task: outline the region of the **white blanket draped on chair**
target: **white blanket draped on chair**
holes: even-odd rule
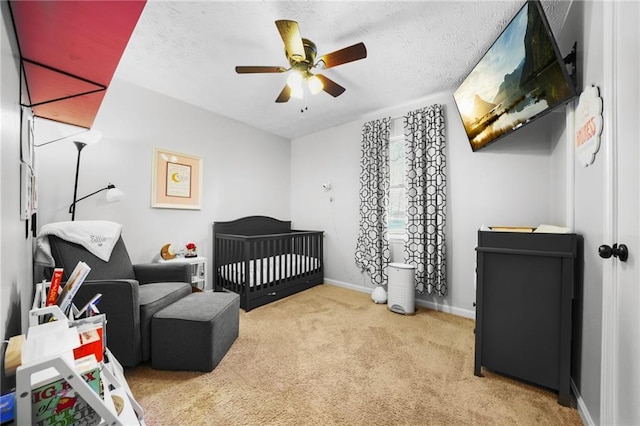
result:
[[[55,262],[51,254],[51,249],[48,238],[50,234],[70,242],[81,245],[91,253],[105,262],[109,261],[111,253],[121,234],[122,225],[114,222],[95,220],[97,221],[77,221],[57,222],[44,225],[36,238],[36,250],[34,256],[34,261],[39,264],[51,267],[55,267]]]

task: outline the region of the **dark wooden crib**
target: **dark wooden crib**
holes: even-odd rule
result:
[[[251,216],[229,221],[213,223],[213,257],[214,261],[213,284],[216,292],[225,289],[240,294],[240,307],[247,311],[317,285],[323,283],[323,231],[313,231],[291,230],[291,221],[285,221],[263,216]]]

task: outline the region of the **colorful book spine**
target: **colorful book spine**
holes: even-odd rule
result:
[[[70,276],[59,295],[57,303],[63,313],[67,314],[70,308],[73,299],[79,288],[91,269],[85,262],[79,261]]]
[[[93,325],[93,327],[82,330],[79,329],[80,346],[73,350],[74,356],[75,359],[79,359],[89,355],[94,355],[99,363],[103,361],[104,346],[103,335],[103,327],[98,325]]]
[[[63,268],[55,268],[52,276],[51,283],[47,297],[46,301],[45,306],[51,306],[56,304],[64,271]]]

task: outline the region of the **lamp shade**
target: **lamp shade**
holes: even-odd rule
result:
[[[109,202],[113,202],[120,201],[125,195],[123,191],[115,187],[112,187],[107,190],[106,195],[106,201]]]
[[[301,99],[303,98],[304,94],[302,86],[296,86],[292,88],[290,94],[292,98]]]
[[[314,95],[320,92],[323,88],[323,84],[321,80],[315,75],[311,75],[307,80],[307,82],[310,92]]]
[[[290,88],[295,90],[297,88],[301,87],[302,82],[303,78],[302,74],[298,71],[293,70],[290,74],[287,80],[287,84]]]
[[[74,142],[79,142],[88,145],[96,143],[102,138],[102,133],[98,131],[94,130],[88,130],[88,131],[80,134],[73,137]]]

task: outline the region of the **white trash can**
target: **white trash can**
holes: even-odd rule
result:
[[[400,263],[390,263],[388,269],[388,297],[387,304],[390,311],[402,314],[409,315],[415,314],[415,297],[414,274],[415,267],[411,265]]]

